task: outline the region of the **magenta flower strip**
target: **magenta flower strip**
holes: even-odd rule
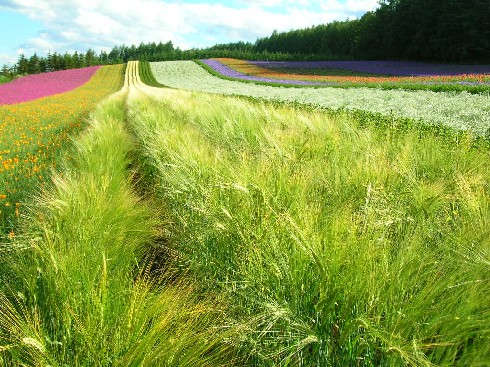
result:
[[[83,85],[90,79],[101,66],[92,66],[87,68],[65,70],[25,76],[15,80],[9,83],[0,85],[0,105],[19,103],[53,95],[67,92]]]

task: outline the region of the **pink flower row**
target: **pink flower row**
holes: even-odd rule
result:
[[[93,76],[100,66],[85,67],[87,68],[65,70],[25,76],[15,80],[9,83],[0,85],[0,105],[8,104],[12,104],[29,101],[40,98],[53,95],[67,92],[83,85]]]

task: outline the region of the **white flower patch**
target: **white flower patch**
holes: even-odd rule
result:
[[[444,125],[461,130],[467,130],[478,135],[484,135],[490,128],[490,94],[473,94],[467,93],[420,91],[386,90],[367,88],[312,88],[276,87],[226,80],[213,76],[193,61],[170,61],[151,63],[151,69],[158,82],[168,87],[229,95],[239,95],[270,100],[298,102],[333,109],[343,108],[353,110],[359,110],[420,120],[430,124]]]

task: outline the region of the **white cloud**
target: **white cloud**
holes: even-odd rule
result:
[[[15,63],[16,63],[17,59],[15,55],[0,53],[0,67],[4,65],[4,64],[11,65]]]
[[[85,50],[90,47],[98,51],[122,44],[128,45],[143,42],[166,42],[170,40],[181,48],[210,46],[215,43],[233,42],[238,40],[251,41],[271,34],[273,30],[284,31],[332,21],[356,17],[356,12],[371,10],[377,6],[377,0],[327,0],[314,2],[310,0],[263,0],[235,1],[235,6],[216,4],[203,2],[190,4],[184,2],[172,3],[161,0],[120,0],[116,3],[112,1],[102,0],[7,0],[2,2],[2,6],[26,15],[41,22],[44,28],[42,34],[25,42],[22,46],[27,54],[32,54],[36,49],[40,54],[49,51],[63,52],[73,50]],[[237,3],[242,6],[237,8]]]
[[[360,12],[365,12],[370,11],[378,7],[378,0],[347,0],[346,5],[347,9],[351,11]]]
[[[307,6],[313,2],[310,0],[246,0],[242,0],[238,3],[249,5],[263,7],[271,7],[284,6],[288,4],[293,4],[298,5]]]

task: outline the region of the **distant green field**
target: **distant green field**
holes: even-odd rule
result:
[[[2,75],[0,75],[0,84],[2,84],[8,82],[9,80],[8,78]]]

